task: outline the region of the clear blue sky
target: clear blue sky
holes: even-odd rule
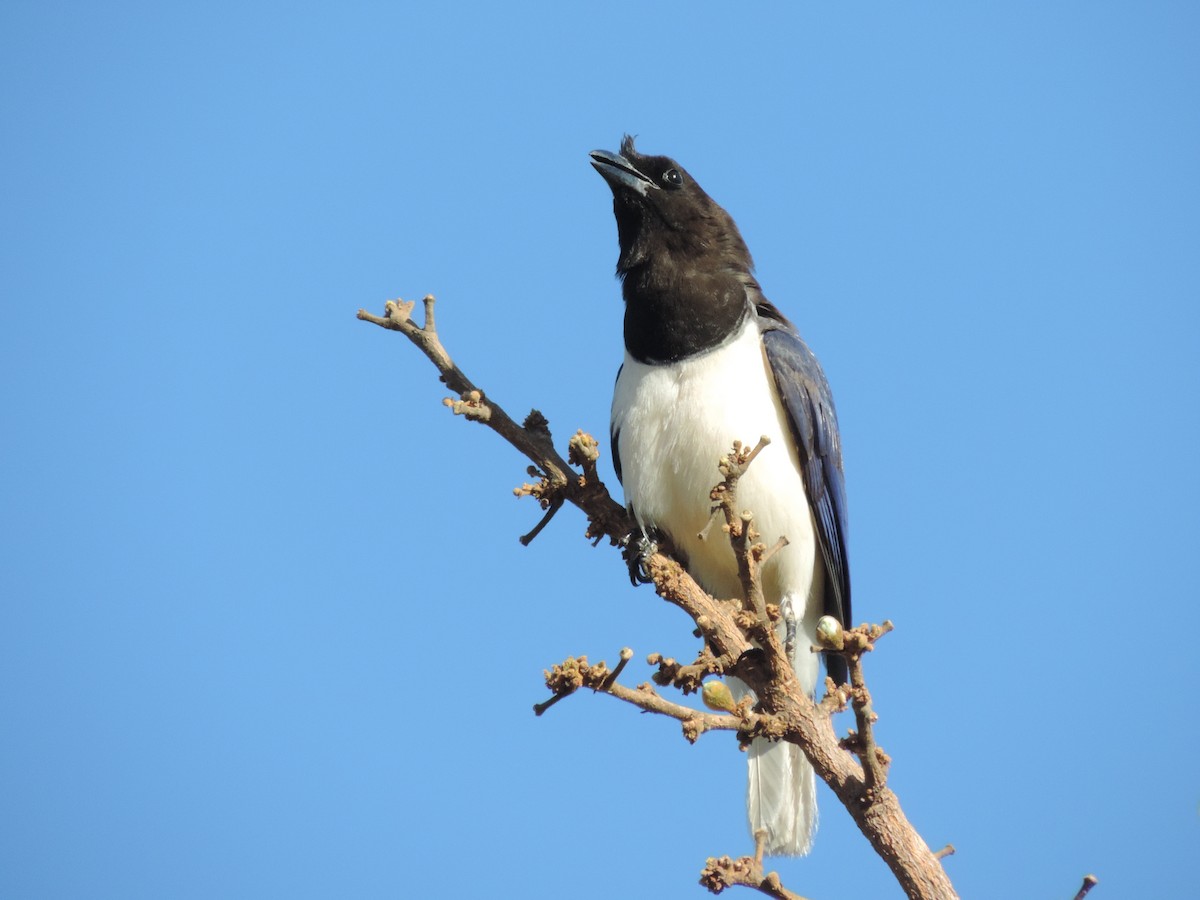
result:
[[[694,897],[705,856],[745,852],[744,763],[728,735],[687,746],[677,728],[601,697],[577,696],[538,720],[542,668],[572,653],[610,659],[632,645],[631,683],[646,678],[645,653],[693,653],[689,624],[646,589],[632,590],[614,551],[585,543],[581,515],[566,510],[528,550],[516,543],[540,512],[511,496],[525,462],[487,432],[448,415],[432,368],[401,339],[353,318],[391,297],[438,294],[442,334],[460,365],[514,414],[544,410],[561,445],[580,426],[603,438],[622,341],[610,194],[586,156],[636,132],[643,150],[676,156],[741,224],[767,294],[800,325],[835,387],[846,453],[856,614],[898,623],[870,663],[882,745],[895,756],[891,783],[930,844],[958,846],[947,866],[964,897],[1070,897],[1088,870],[1101,876],[1095,898],[1179,896],[1194,888],[1200,817],[1197,610],[1200,240],[1200,13],[1193,3],[828,5],[629,4],[6,4],[0,12],[0,263],[3,429],[0,442],[0,896],[13,898],[619,896]],[[789,887],[817,898],[898,896],[890,876],[826,791],[814,855],[776,864]]]

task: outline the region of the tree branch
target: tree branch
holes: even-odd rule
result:
[[[846,631],[834,617],[824,616],[818,621],[817,634],[820,646],[813,648],[814,652],[820,650],[839,653],[847,659],[850,677],[849,696],[854,709],[858,731],[851,731],[841,742],[841,746],[857,755],[863,765],[865,790],[868,795],[885,785],[887,768],[890,764],[890,758],[875,742],[873,727],[878,718],[873,710],[871,696],[865,682],[862,660],[864,654],[872,651],[877,640],[895,628],[889,620],[879,625],[866,625]],[[832,692],[833,684],[827,678],[827,688]]]
[[[761,861],[747,855],[736,859],[726,856],[718,858],[709,858],[701,874],[700,883],[714,894],[718,894],[728,887],[743,886],[757,890],[767,896],[784,900],[806,900],[801,896],[782,887],[778,874],[773,872],[763,875]]]
[[[574,474],[569,464],[555,451],[546,418],[534,409],[520,426],[497,404],[493,402],[454,364],[439,337],[434,319],[435,297],[427,294],[423,299],[424,325],[418,325],[412,318],[416,301],[387,301],[383,317],[376,316],[363,309],[358,310],[358,319],[404,334],[437,368],[442,382],[459,396],[445,401],[452,411],[487,426],[531,461],[541,482],[537,487],[524,486],[543,503],[547,513],[542,522],[523,538],[528,544],[565,500],[581,509],[589,519],[589,536],[597,539],[608,537],[615,542],[631,532],[633,523],[623,507],[615,502],[595,473],[594,465],[582,476]]]
[[[554,693],[550,700],[534,706],[535,713],[541,716],[552,704],[584,687],[611,696],[645,711],[674,718],[681,722],[685,738],[692,744],[706,731],[721,730],[739,731],[755,727],[760,717],[745,710],[739,715],[723,715],[704,712],[666,700],[648,684],[642,684],[632,689],[617,683],[616,678],[633,652],[624,649],[621,654],[621,662],[610,673],[605,662],[589,664],[586,656],[568,658],[544,673],[546,685]]]
[[[629,690],[615,679],[628,657],[626,650],[618,667],[611,671],[602,663],[591,666],[584,657],[566,660],[545,674],[553,696],[534,708],[538,714],[584,685],[648,711],[678,719],[691,742],[707,730],[735,730],[743,743],[756,736],[787,740],[800,746],[911,898],[953,898],[957,896],[939,860],[947,851],[932,852],[903,814],[898,798],[886,785],[887,756],[874,744],[875,715],[862,671],[862,658],[892,624],[840,630],[838,647],[850,660],[851,685],[835,689],[827,679],[827,695],[818,706],[802,690],[776,634],[758,577],[762,565],[783,543],[767,549],[752,530],[753,518],[734,509],[737,479],[764,444],[747,451],[740,444],[720,463],[724,481],[712,492],[738,556],[745,597],[734,600],[712,598],[663,548],[649,555],[643,564],[661,597],[688,613],[704,643],[696,662],[682,666],[670,658],[650,657],[659,668],[654,681],[695,692],[707,674],[734,674],[748,684],[759,701],[756,711],[739,707],[728,713],[705,713],[664,699],[647,684]],[[547,421],[535,409],[520,426],[454,364],[436,333],[433,296],[424,297],[425,322],[419,326],[412,319],[415,301],[388,301],[382,318],[359,309],[358,318],[405,335],[432,361],[444,383],[459,396],[446,400],[452,411],[487,426],[530,460],[533,483],[520,486],[515,493],[535,497],[547,514],[521,541],[531,541],[564,503],[571,503],[587,515],[589,538],[619,543],[634,531],[635,524],[622,505],[614,501],[596,473],[597,442],[580,431],[571,439],[568,461],[555,451]],[[763,876],[760,859],[723,857],[709,860],[701,880],[714,894],[730,886],[748,886],[772,897],[803,900],[783,888],[774,872]],[[829,716],[850,701],[855,709],[857,730],[839,742]],[[1092,886],[1086,879],[1080,897]]]

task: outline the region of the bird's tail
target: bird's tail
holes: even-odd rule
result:
[[[809,761],[799,747],[792,743],[769,741],[758,737],[752,742],[747,752],[749,773],[747,804],[751,834],[758,840],[759,833],[764,835],[764,852],[770,855],[804,855],[810,850],[817,823],[816,789],[815,774]]]
[[[751,834],[767,855],[806,855],[811,848],[817,825],[816,778],[812,765],[799,746],[788,742],[774,742],[759,738],[752,742],[747,752],[749,773],[747,801],[748,816]],[[817,656],[806,650],[815,642],[815,623],[801,623],[796,618],[793,597],[785,596],[781,602],[782,620],[779,635],[804,690],[811,696],[819,673]],[[729,679],[739,700],[749,689],[737,679]],[[820,602],[805,604],[819,610]]]

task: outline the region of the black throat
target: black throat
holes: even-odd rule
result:
[[[733,271],[703,272],[691,266],[662,265],[668,261],[659,257],[655,261],[636,266],[623,274],[623,293],[626,305],[624,321],[624,340],[627,351],[636,360],[649,364],[677,362],[706,352],[720,346],[738,333],[752,307],[748,297],[746,279]]]

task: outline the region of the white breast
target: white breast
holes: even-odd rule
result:
[[[722,479],[716,467],[719,457],[729,452],[735,438],[752,447],[763,434],[772,441],[751,465],[740,483],[738,506],[753,511],[757,529],[768,546],[785,534],[790,544],[770,562],[763,578],[768,602],[778,603],[788,595],[801,615],[807,633],[820,612],[823,578],[814,577],[817,561],[814,524],[790,430],[765,360],[758,324],[752,315],[736,339],[705,355],[669,365],[645,365],[627,356],[616,386],[612,411],[614,427],[619,430],[618,444],[626,500],[643,528],[656,527],[666,532],[686,558],[688,571],[711,593],[724,598],[741,595],[733,552],[718,522],[703,540],[699,535],[711,516],[710,489]]]

